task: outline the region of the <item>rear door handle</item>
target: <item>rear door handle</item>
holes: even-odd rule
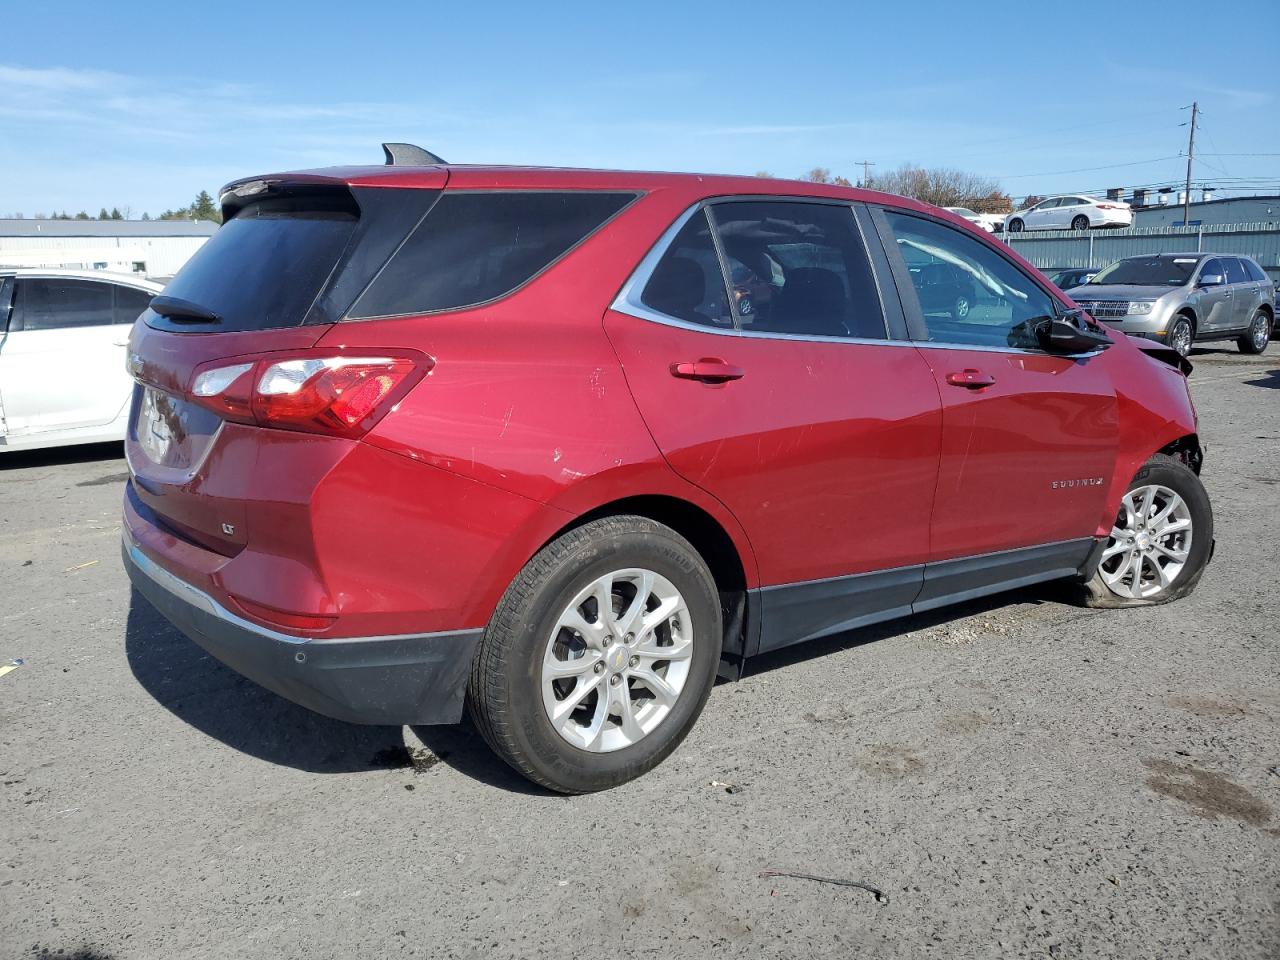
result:
[[[947,384],[974,390],[981,389],[992,385],[996,382],[994,377],[977,369],[969,368],[962,371],[947,373],[946,378]]]
[[[672,375],[678,378],[695,380],[706,383],[720,383],[740,379],[745,375],[745,371],[718,358],[702,358],[697,361],[672,363],[670,370]]]

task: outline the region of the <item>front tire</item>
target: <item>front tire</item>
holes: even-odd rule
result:
[[[1198,476],[1180,460],[1158,453],[1140,469],[1126,491],[1096,572],[1084,587],[1087,606],[1111,608],[1167,603],[1190,594],[1195,589],[1211,556],[1213,544],[1213,518],[1210,500]]]
[[[1194,340],[1194,327],[1189,318],[1184,315],[1178,315],[1173,318],[1173,322],[1166,335],[1166,343],[1178,353],[1184,357],[1189,354]]]
[[[1264,311],[1259,309],[1255,313],[1245,334],[1237,340],[1238,349],[1243,353],[1255,355],[1263,353],[1266,349],[1271,337],[1271,320]]]
[[[712,689],[722,644],[722,620],[716,584],[702,558],[688,541],[668,527],[640,516],[616,516],[593,521],[562,535],[533,557],[507,589],[481,639],[468,688],[468,706],[475,724],[494,751],[523,776],[556,792],[575,794],[608,789],[638,777],[664,760],[688,734]]]
[[[1078,215],[1071,221],[1071,229],[1075,231],[1086,231],[1090,229],[1091,225],[1089,218],[1084,215]]]

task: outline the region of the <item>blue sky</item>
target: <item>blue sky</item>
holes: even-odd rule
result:
[[[450,160],[795,175],[819,165],[857,180],[864,157],[883,170],[908,162],[990,174],[1015,198],[1030,192],[1072,192],[1177,180],[1185,173],[1186,105],[1196,98],[1204,111],[1197,181],[1259,184],[1245,192],[1280,192],[1280,84],[1259,65],[1275,52],[1275,1],[1232,3],[1229,12],[1195,3],[823,3],[352,3],[134,2],[118,4],[10,2],[6,5],[0,65],[0,214],[120,206],[155,214],[242,175],[347,162],[380,162],[381,140],[417,141]],[[1266,48],[1251,59],[1241,45],[1252,33]]]

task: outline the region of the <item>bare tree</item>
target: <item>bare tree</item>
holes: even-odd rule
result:
[[[958,170],[943,168],[930,169],[905,164],[894,172],[872,176],[869,186],[881,191],[909,197],[938,206],[969,206],[977,209],[976,204],[1008,202],[1008,197],[1001,191],[997,182],[990,178]]]
[[[804,181],[848,187],[852,185],[850,181],[842,176],[832,174],[829,168],[815,167],[799,178]]]

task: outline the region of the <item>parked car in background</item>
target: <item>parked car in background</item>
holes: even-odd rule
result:
[[[1259,354],[1266,350],[1275,321],[1275,285],[1256,262],[1247,257],[1200,253],[1138,256],[1122,259],[1102,270],[1086,284],[1066,291],[1091,316],[1130,335],[1160,340],[1186,356],[1193,343],[1234,339],[1242,353]]]
[[[90,270],[0,268],[0,452],[124,439],[133,384],[125,366],[127,342],[131,325],[161,289],[160,285],[132,275]]]
[[[1130,227],[1133,222],[1133,213],[1128,203],[1122,201],[1104,200],[1078,195],[1070,195],[1048,198],[1028,209],[1016,211],[1005,218],[1005,231],[1010,232],[1020,232],[1026,230],[1073,230],[1078,231],[1106,227]]]
[[[486,742],[523,776],[570,794],[612,787],[648,771],[674,750],[702,710],[718,672],[731,678],[755,654],[1037,581],[1076,577],[1093,605],[1127,606],[1176,600],[1194,589],[1213,547],[1212,508],[1197,475],[1202,457],[1187,381],[1181,371],[1086,318],[1008,247],[911,199],[825,184],[740,177],[432,164],[286,172],[232,183],[222,194],[225,222],[134,325],[129,360],[137,385],[126,450],[131,476],[123,499],[125,564],[138,591],[205,650],[273,691],[332,717],[372,724],[454,723],[468,708]],[[949,293],[963,278],[983,291],[979,310],[957,310]]]
[[[965,207],[944,207],[944,209],[966,220],[984,231],[991,233],[995,233],[995,228],[989,216],[985,216]]]
[[[1053,284],[1063,291],[1086,283],[1094,277],[1100,269],[1095,267],[1087,267],[1083,268],[1070,268],[1052,269],[1043,271]]]

